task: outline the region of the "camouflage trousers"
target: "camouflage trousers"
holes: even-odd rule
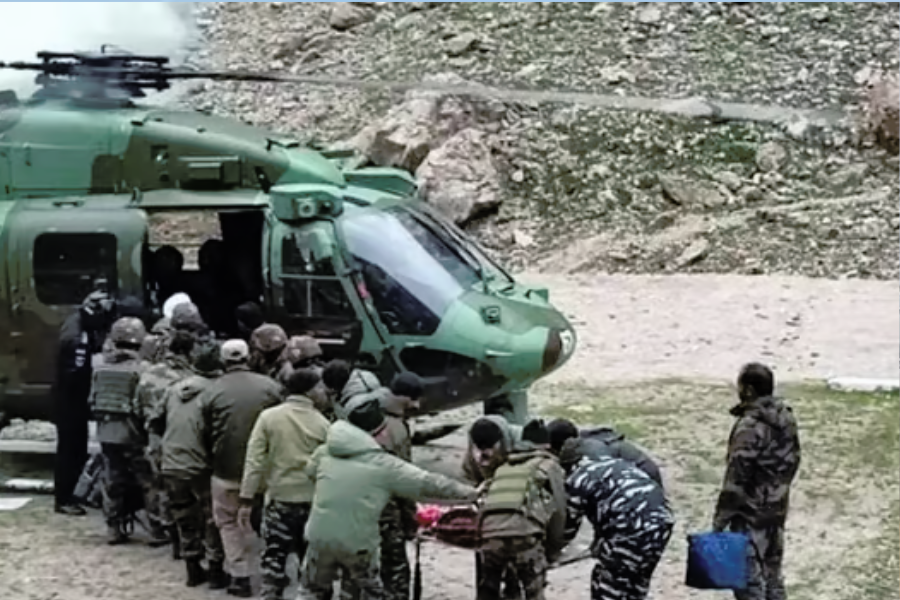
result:
[[[402,512],[402,505],[395,500],[389,503],[382,515],[380,522],[381,544],[381,566],[380,571],[386,600],[409,600],[410,596],[411,571],[407,551],[407,527]]]
[[[151,494],[154,496],[153,503],[157,508],[160,522],[163,526],[172,526],[175,524],[169,499],[168,491],[165,479],[161,472],[162,449],[161,444],[161,439],[156,436],[151,436],[147,451],[147,455],[153,470],[153,476],[151,486]]]
[[[224,563],[224,549],[219,531],[213,520],[210,480],[209,476],[201,476],[190,478],[167,476],[165,480],[170,509],[181,540],[181,555],[186,560],[201,560],[205,557],[211,563]]]
[[[134,445],[101,443],[101,447],[104,458],[104,514],[108,525],[115,527],[125,525],[134,513],[141,508],[145,510],[153,528],[161,530],[164,524],[160,516],[160,508],[153,487],[154,474],[152,466],[142,447]]]
[[[359,600],[384,600],[384,591],[380,575],[380,558],[378,550],[374,552],[362,551],[353,553],[317,548],[315,544],[310,544],[307,549],[298,600],[332,600],[334,581],[342,580],[342,597],[346,596],[344,589],[346,582],[352,582],[358,594]]]
[[[262,590],[261,597],[265,600],[281,600],[289,581],[285,568],[288,555],[295,551],[302,565],[306,549],[304,532],[311,508],[310,503],[290,503],[270,500],[264,509],[261,530],[264,547],[262,555]]]
[[[653,527],[638,532],[627,537],[618,537],[601,540],[595,547],[595,555],[599,562],[593,569],[591,583],[591,600],[643,600],[648,596],[651,579],[671,536],[673,524],[671,521],[655,521]]]
[[[749,574],[748,589],[734,592],[735,600],[782,600],[786,597],[782,571],[782,565],[784,549],[784,526],[779,524],[768,528],[742,529],[750,538]]]
[[[501,600],[501,589],[506,573],[514,573],[522,591],[525,600],[544,600],[544,589],[546,580],[547,566],[546,552],[542,540],[539,536],[490,538],[483,543],[479,551],[481,558],[477,588],[477,600]]]

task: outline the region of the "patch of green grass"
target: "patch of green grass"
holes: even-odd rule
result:
[[[784,386],[780,391],[794,411],[800,427],[802,462],[792,497],[792,507],[788,519],[789,539],[785,562],[790,597],[814,600],[845,598],[896,599],[900,519],[900,398],[891,393],[850,393],[831,390],[817,384]],[[610,424],[647,448],[659,459],[680,526],[689,532],[707,527],[723,475],[727,438],[734,420],[728,411],[736,402],[734,390],[728,386],[690,384],[679,380],[603,388],[574,385],[540,385],[533,392],[539,410],[549,418],[566,417],[582,426]]]

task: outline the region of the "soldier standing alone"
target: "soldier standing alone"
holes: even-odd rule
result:
[[[769,368],[756,362],[743,366],[738,378],[739,404],[730,411],[737,418],[730,435],[727,456],[727,468],[712,527],[718,531],[728,529],[747,533],[751,541],[749,589],[734,594],[738,600],[782,600],[785,596],[782,568],[784,533],[791,485],[799,468],[801,456],[797,422],[791,409],[783,400],[773,397],[774,377]]]

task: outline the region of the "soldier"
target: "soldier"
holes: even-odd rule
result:
[[[250,301],[239,305],[235,311],[236,330],[237,338],[242,339],[246,342],[250,343],[250,338],[253,332],[264,324],[265,320],[262,309],[258,303]]]
[[[740,403],[730,411],[737,418],[730,435],[727,456],[727,467],[713,522],[713,528],[719,532],[726,529],[747,533],[751,542],[749,586],[746,590],[734,593],[737,600],[779,600],[785,597],[782,567],[784,544],[784,532],[791,486],[799,468],[801,456],[797,422],[790,407],[781,399],[774,397],[774,377],[771,370],[762,364],[750,363],[741,368],[737,381]]]
[[[175,328],[172,334],[163,360],[155,364],[146,365],[137,388],[137,401],[147,419],[146,427],[149,434],[148,441],[147,454],[154,469],[154,509],[157,513],[157,517],[165,526],[173,543],[173,558],[180,559],[180,546],[178,532],[169,508],[165,482],[161,472],[161,442],[164,431],[152,426],[153,422],[166,423],[160,416],[166,412],[164,396],[170,386],[194,374],[191,357],[195,346],[194,337],[185,331]],[[173,317],[173,324],[178,322]]]
[[[221,361],[217,347],[208,345],[195,347],[192,357],[193,374],[171,385],[164,394],[160,409],[150,421],[155,434],[162,436],[160,471],[165,481],[170,510],[181,540],[181,552],[186,564],[188,587],[195,587],[208,580],[210,589],[223,589],[229,584],[224,568],[224,551],[219,531],[212,518],[212,504],[210,487],[211,461],[206,442],[202,406],[198,398],[221,373]],[[205,553],[208,564],[208,573],[200,566]]]
[[[662,476],[659,467],[646,450],[626,439],[624,435],[609,426],[602,426],[580,432],[573,422],[563,419],[551,421],[547,426],[550,437],[550,444],[554,453],[558,455],[564,443],[570,439],[575,439],[581,454],[594,458],[600,458],[605,456],[624,459],[634,464],[646,473],[659,485],[663,486]]]
[[[410,591],[411,571],[407,554],[406,542],[415,538],[417,530],[415,503],[402,498],[393,498],[382,514],[380,521],[381,545],[381,575],[385,591],[386,600],[408,600]],[[407,462],[412,462],[412,434],[407,418],[410,413],[418,408],[418,403],[423,391],[423,384],[415,373],[405,372],[396,376],[392,382],[390,394],[380,394],[381,407],[385,416],[386,426],[375,438],[388,452]]]
[[[292,372],[285,385],[289,395],[283,404],[264,410],[257,419],[248,443],[240,495],[241,509],[239,520],[245,530],[249,529],[250,514],[254,500],[263,483],[266,491],[266,502],[262,525],[262,535],[265,546],[262,557],[263,582],[262,595],[263,600],[281,600],[288,581],[285,571],[285,564],[289,553],[295,550],[302,564],[305,552],[304,530],[308,518],[315,487],[304,470],[314,451],[325,442],[329,421],[317,411],[311,398],[307,396],[319,383],[319,374],[315,369],[301,368]]]
[[[251,597],[249,564],[252,537],[239,526],[240,492],[248,441],[257,418],[262,411],[281,403],[281,386],[269,377],[251,371],[248,364],[250,352],[247,344],[242,340],[229,340],[222,345],[221,354],[226,372],[203,392],[199,400],[203,406],[205,427],[211,440],[213,473],[211,485],[212,489],[214,518],[221,533],[232,579],[227,593],[241,597]]]
[[[482,562],[477,591],[477,600],[500,600],[504,572],[513,571],[523,591],[526,600],[543,600],[548,562],[555,562],[565,546],[566,507],[565,474],[555,455],[549,452],[548,432],[541,421],[534,421],[523,429],[523,447],[510,452],[506,462],[498,468],[489,484],[479,512],[480,553]]]
[[[383,598],[383,588],[379,573],[378,519],[392,496],[400,496],[414,501],[427,499],[472,500],[476,494],[475,489],[440,475],[427,472],[388,453],[372,438],[384,425],[384,417],[377,402],[367,402],[364,410],[356,410],[351,414],[352,422],[338,420],[330,426],[325,444],[316,451],[306,471],[316,484],[313,504],[306,530],[308,545],[300,597],[309,600],[331,600],[334,584],[340,571],[360,590],[360,600],[372,600]]]
[[[322,358],[323,353],[321,347],[314,337],[303,335],[305,336],[291,336],[278,360],[281,366],[276,379],[281,380],[286,380],[292,370],[302,368],[314,368],[321,373],[323,369]]]
[[[90,397],[90,405],[95,419],[98,423],[97,434],[106,463],[105,480],[106,494],[105,511],[110,533],[110,545],[128,542],[131,513],[127,504],[129,485],[136,484],[141,488],[146,508],[153,505],[152,489],[153,470],[145,454],[147,435],[144,428],[145,416],[136,402],[136,393],[141,371],[138,353],[146,331],[139,319],[126,317],[115,321],[109,335],[113,347],[104,358],[104,364],[96,369],[93,375]],[[166,544],[169,540],[150,509],[152,545]]]
[[[288,338],[285,332],[280,326],[272,324],[263,324],[252,333],[249,346],[251,351],[250,366],[252,370],[272,378],[276,378],[283,364],[282,354],[287,345]]]
[[[63,323],[60,332],[56,377],[53,390],[55,419],[57,435],[54,476],[55,512],[68,515],[82,516],[87,513],[72,497],[77,481],[83,470],[88,457],[90,411],[88,401],[91,388],[92,370],[92,356],[101,349],[109,315],[114,307],[106,293],[97,291],[87,297],[80,308]]]
[[[594,529],[593,555],[598,561],[592,573],[591,586],[591,600],[644,600],[647,596],[653,573],[669,541],[674,523],[674,519],[662,488],[642,470],[625,460],[608,457],[593,459],[581,454],[576,440],[572,439],[565,443],[560,454],[560,461],[567,474],[566,489],[569,500],[569,514],[566,538],[571,541],[577,533],[582,520],[586,514]]]

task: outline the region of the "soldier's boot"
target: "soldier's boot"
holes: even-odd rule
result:
[[[168,536],[172,544],[172,556],[173,560],[179,560],[182,558],[181,539],[176,525],[168,527]]]
[[[188,587],[196,587],[208,581],[208,574],[202,567],[199,559],[186,559],[187,580],[186,585]]]
[[[228,595],[244,598],[249,598],[253,596],[250,579],[249,577],[234,577],[227,590]]]
[[[108,527],[108,532],[109,538],[107,543],[110,545],[118,545],[128,543],[130,538],[122,523],[111,523]]]
[[[211,562],[209,564],[208,576],[209,584],[209,588],[215,590],[228,588],[230,582],[229,575],[225,572],[223,562]]]

